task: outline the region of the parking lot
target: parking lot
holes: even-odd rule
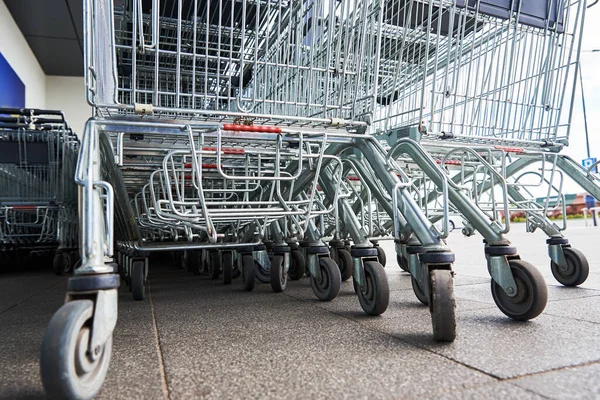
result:
[[[510,235],[522,258],[539,267],[549,285],[547,310],[531,322],[516,322],[504,316],[492,302],[481,237],[464,238],[457,229],[447,241],[456,254],[455,275],[458,333],[455,343],[441,345],[432,341],[430,312],[414,297],[409,276],[396,266],[392,243],[383,244],[388,256],[387,272],[392,292],[389,309],[379,317],[367,317],[362,311],[350,281],[344,283],[340,295],[333,302],[319,302],[314,298],[308,278],[290,283],[285,294],[274,294],[269,285],[260,285],[251,293],[242,291],[239,278],[230,286],[165,265],[151,265],[149,299],[136,303],[124,285],[120,288],[119,319],[114,335],[113,354],[108,376],[98,399],[254,398],[419,398],[550,398],[554,399],[597,398],[600,394],[600,285],[599,228],[585,228],[582,221],[571,221],[565,236],[589,257],[591,274],[581,288],[563,288],[552,277],[543,233],[526,234],[524,224],[515,225]],[[44,398],[39,375],[39,347],[47,323],[64,298],[67,278],[54,276],[49,267],[0,274],[0,398]]]

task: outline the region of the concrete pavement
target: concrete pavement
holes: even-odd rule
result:
[[[579,220],[566,233],[573,246],[587,254],[592,271],[587,282],[579,288],[563,288],[551,276],[544,235],[524,233],[524,225],[516,225],[509,237],[518,248],[522,258],[540,267],[549,287],[549,303],[543,315],[527,323],[511,321],[498,310],[493,301],[480,237],[464,238],[458,231],[450,235],[449,244],[456,255],[455,293],[457,300],[458,337],[453,344],[439,344],[432,341],[430,316],[427,307],[421,305],[412,292],[410,278],[395,265],[392,244],[384,244],[388,257],[387,272],[392,292],[389,309],[381,317],[368,317],[363,313],[349,281],[344,283],[339,298],[325,304],[314,299],[308,278],[290,284],[285,294],[273,294],[269,285],[258,285],[253,293],[243,292],[238,278],[231,287],[163,265],[151,266],[150,299],[135,303],[125,286],[120,289],[119,322],[115,331],[113,357],[106,381],[98,399],[286,398],[432,398],[567,399],[600,397],[600,262],[600,228],[585,228]],[[44,398],[38,370],[40,343],[47,323],[64,298],[67,278],[57,278],[49,268],[0,275],[0,398]]]

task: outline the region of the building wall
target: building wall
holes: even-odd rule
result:
[[[86,95],[84,81],[84,77],[46,76],[45,100],[46,108],[63,111],[66,119],[71,127],[81,138],[83,133],[85,122],[91,117],[92,111],[86,100]]]
[[[8,62],[24,84],[25,86],[25,105],[29,108],[46,108],[46,77],[41,67],[3,1],[0,1],[0,52]]]

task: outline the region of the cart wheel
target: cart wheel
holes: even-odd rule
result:
[[[124,280],[125,280],[125,259],[126,261],[125,255],[122,254],[120,258],[119,269],[119,274],[121,279]]]
[[[188,254],[188,260],[186,266],[186,270],[193,273],[195,270],[198,263],[198,255],[196,251],[190,251]]]
[[[40,369],[42,382],[48,398],[85,399],[92,399],[100,389],[106,376],[112,352],[112,336],[110,336],[104,345],[96,349],[97,357],[93,361],[87,351],[91,333],[90,328],[94,305],[91,300],[77,300],[63,305],[54,315],[51,319],[42,342],[41,351]]]
[[[230,251],[226,251],[222,253],[223,280],[224,285],[228,285],[232,283],[233,265],[233,255]]]
[[[576,286],[585,282],[589,274],[589,264],[587,259],[583,253],[576,249],[568,247],[562,248],[568,265],[564,268],[562,268],[552,261],[551,264],[551,270],[553,275],[558,282],[565,286]]]
[[[410,272],[409,271],[407,262],[403,256],[397,255],[396,257],[398,266],[404,271],[406,272]]]
[[[285,273],[284,262],[284,257],[280,255],[275,255],[271,261],[271,269],[270,274],[271,282],[271,286],[274,292],[279,293],[285,291],[287,284],[288,275]]]
[[[177,267],[181,269],[186,270],[188,269],[188,264],[190,261],[190,256],[189,252],[184,250],[180,252],[180,254],[178,258],[178,263]]]
[[[339,268],[332,259],[325,257],[321,257],[319,260],[319,266],[321,273],[321,278],[319,279],[311,275],[311,285],[314,293],[317,298],[322,301],[329,301],[335,298],[339,293],[341,286],[341,276]]]
[[[233,262],[233,266],[232,279],[236,279],[241,276],[241,271],[239,265],[238,260],[241,256],[242,255],[232,253],[233,256],[234,254]]]
[[[64,252],[56,253],[53,259],[53,270],[57,276],[62,276],[62,275],[70,272],[72,265],[71,258],[68,253]]]
[[[290,267],[288,271],[289,278],[292,280],[299,280],[304,276],[306,268],[306,261],[302,253],[298,250],[292,250],[290,254]]]
[[[522,260],[515,259],[508,261],[517,286],[517,295],[510,298],[496,282],[492,280],[491,285],[493,299],[500,310],[506,315],[513,319],[524,321],[534,318],[540,314],[545,308],[547,301],[547,289],[544,279],[538,270],[532,265]]]
[[[364,263],[366,283],[362,289],[358,291],[358,296],[361,306],[367,315],[377,316],[385,312],[389,304],[390,291],[387,278],[384,267],[380,263],[372,261],[368,261]]]
[[[411,275],[411,282],[414,293],[417,298],[422,304],[427,305],[429,304],[429,300],[425,294],[423,290],[416,279]]]
[[[381,266],[385,268],[387,260],[387,258],[385,252],[382,248],[381,246],[375,246],[375,247],[377,250],[377,255],[379,262],[381,265]]]
[[[133,262],[131,269],[131,289],[134,300],[144,300],[145,296],[146,283],[145,280],[145,262],[140,260]]]
[[[351,254],[347,250],[343,249],[340,249],[337,251],[339,260],[339,267],[342,281],[346,281],[352,276],[353,272],[353,262]]]
[[[255,281],[256,265],[254,259],[251,255],[244,255],[242,259],[242,275],[243,289],[246,291],[252,291],[255,285]]]
[[[211,279],[215,280],[219,278],[221,270],[220,259],[218,251],[209,251],[209,274],[211,278]]]
[[[192,273],[195,275],[201,275],[203,271],[203,264],[202,251],[198,251],[192,256],[194,257],[194,261],[192,264]]]
[[[453,279],[451,270],[443,270],[438,269],[431,271],[430,275],[431,279],[431,311],[433,330],[433,336],[436,341],[442,341],[451,342],[455,340],[456,336],[455,301],[453,287]]]

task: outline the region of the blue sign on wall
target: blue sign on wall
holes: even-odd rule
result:
[[[1,53],[0,54],[0,107],[4,107],[25,108],[25,86],[13,69]]]

